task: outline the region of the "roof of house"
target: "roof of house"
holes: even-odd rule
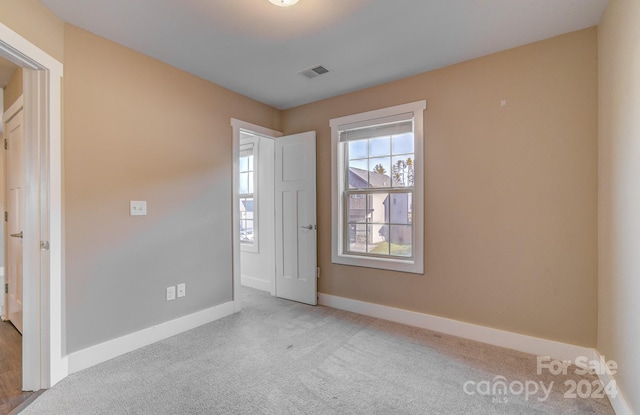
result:
[[[391,180],[388,175],[362,169],[351,167],[349,169],[349,183],[350,187],[357,187],[355,188],[364,187],[391,187]],[[357,181],[361,183],[353,183]],[[366,186],[368,182],[369,186]]]

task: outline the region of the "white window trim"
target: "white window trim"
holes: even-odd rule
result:
[[[258,216],[259,208],[258,196],[259,192],[258,183],[258,173],[259,162],[258,158],[259,150],[259,138],[253,135],[252,137],[240,138],[240,151],[241,153],[244,147],[251,147],[253,154],[253,204],[254,208],[253,229],[254,238],[253,242],[240,241],[240,249],[246,252],[259,253],[259,220]]]
[[[415,102],[377,110],[331,119],[330,124],[332,135],[332,262],[338,264],[389,270],[420,274],[424,273],[424,113],[426,109],[426,100]],[[412,218],[414,230],[413,249],[414,254],[412,259],[406,260],[393,258],[367,257],[344,253],[342,233],[345,228],[344,224],[342,195],[344,183],[344,173],[341,162],[343,159],[342,148],[339,144],[339,131],[357,123],[365,123],[381,118],[398,116],[399,114],[414,113],[414,152],[415,167],[414,174],[415,184],[413,200],[413,211]]]

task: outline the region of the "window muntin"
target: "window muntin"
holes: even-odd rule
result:
[[[426,108],[426,100],[337,118],[330,120],[332,135],[332,263],[418,273],[424,273],[424,223],[423,112]]]
[[[240,220],[240,241],[244,244],[255,244],[256,215],[254,191],[255,177],[254,179],[255,165],[254,143],[246,145],[242,145],[240,150],[239,165],[239,198]]]

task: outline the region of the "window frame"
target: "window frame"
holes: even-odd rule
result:
[[[332,140],[332,263],[346,265],[422,274],[424,273],[424,113],[426,109],[426,100],[414,102],[332,119],[330,121]],[[349,252],[345,250],[348,223],[346,210],[347,204],[345,199],[346,175],[348,170],[344,147],[346,146],[340,139],[340,132],[351,129],[377,125],[386,121],[406,117],[406,114],[412,114],[413,122],[414,146],[414,181],[412,201],[412,243],[413,257],[405,259],[397,256],[389,257]]]
[[[242,157],[243,151],[251,150],[253,157],[253,167],[252,165],[253,178],[253,241],[243,241],[240,237],[240,249],[243,251],[257,253],[259,252],[259,220],[258,216],[259,208],[258,197],[259,193],[258,184],[258,177],[257,172],[259,160],[258,161],[259,151],[259,138],[248,132],[241,130],[239,153],[239,158]],[[240,200],[246,197],[247,194],[240,194],[239,189],[236,189],[238,201],[238,211],[239,213]],[[239,165],[238,167],[238,177],[239,175]]]

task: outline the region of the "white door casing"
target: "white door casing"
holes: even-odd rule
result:
[[[22,223],[24,212],[23,173],[23,111],[19,110],[6,124],[6,131],[7,149],[6,153],[7,169],[7,209],[8,215],[7,232],[7,261],[8,279],[7,310],[8,318],[19,331],[23,333],[23,281],[22,270],[23,232]]]
[[[276,296],[312,305],[317,305],[317,237],[316,214],[316,132],[307,132],[294,135],[282,137],[275,140],[275,201],[276,223]]]

